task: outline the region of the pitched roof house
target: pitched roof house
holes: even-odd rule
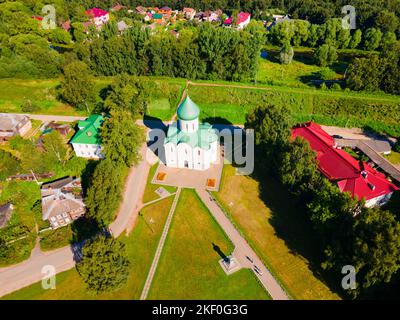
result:
[[[99,27],[104,24],[109,20],[109,12],[106,11],[98,8],[93,8],[85,11],[85,13],[94,23],[97,27]]]
[[[85,205],[83,201],[81,183],[80,179],[75,179],[71,177],[66,178],[49,183],[43,184],[41,189],[42,205],[42,216],[43,220],[48,220],[53,229],[67,225],[71,223],[85,214]]]
[[[366,203],[366,207],[370,207],[386,203],[398,188],[392,183],[386,179],[385,175],[377,171],[364,162],[356,160],[347,153],[336,146],[335,140],[318,125],[312,122],[308,122],[292,129],[292,137],[301,137],[308,141],[311,147],[317,153],[318,167],[321,173],[332,182],[336,183],[339,188],[342,192],[348,192],[358,200],[365,199]]]
[[[240,12],[235,22],[236,26],[237,24],[237,29],[242,29],[249,24],[251,18],[251,14],[250,13]],[[224,21],[224,25],[231,25],[234,23],[233,18],[232,16],[231,16]]]
[[[0,229],[5,227],[10,219],[14,208],[12,204],[10,203],[6,203],[8,204],[2,205],[0,207]]]
[[[79,130],[73,137],[70,142],[72,145],[75,152],[78,157],[101,159],[105,157],[102,153],[100,130],[105,118],[101,115],[91,115],[86,120],[78,121],[78,126]]]
[[[19,135],[24,136],[32,127],[31,121],[27,116],[23,115],[0,113],[0,141],[8,140],[14,136]]]

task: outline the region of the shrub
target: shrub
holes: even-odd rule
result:
[[[40,110],[40,107],[35,103],[30,100],[26,100],[21,104],[21,108],[22,112],[31,113],[35,112]]]

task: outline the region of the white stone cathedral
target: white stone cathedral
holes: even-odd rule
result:
[[[199,124],[199,118],[200,110],[198,106],[187,96],[178,108],[177,113],[178,121],[169,125],[166,138],[164,144],[166,167],[185,168],[197,170],[208,170],[212,164],[218,162],[218,135],[211,125],[207,123]]]

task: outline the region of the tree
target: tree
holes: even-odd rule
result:
[[[17,174],[20,169],[20,163],[18,159],[16,158],[11,154],[5,151],[1,150],[0,151],[0,181],[4,180],[10,176],[10,175],[14,175]]]
[[[353,49],[357,48],[357,46],[361,43],[362,37],[362,31],[360,29],[356,29],[353,34],[349,43],[349,48]]]
[[[262,163],[277,164],[278,160],[278,156],[288,142],[290,135],[291,122],[290,111],[285,107],[280,107],[273,105],[265,105],[263,106],[259,106],[246,115],[245,129],[254,129],[256,150],[261,156],[266,158]]]
[[[65,66],[63,72],[64,76],[61,81],[60,88],[60,94],[64,100],[80,110],[84,110],[86,109],[89,114],[90,112],[90,108],[95,101],[94,81],[92,77],[89,69],[85,63],[80,61],[75,61]]]
[[[364,35],[364,49],[367,50],[371,51],[376,49],[379,47],[381,40],[382,36],[382,32],[378,29],[374,28],[370,28],[368,29],[367,29]]]
[[[118,75],[111,85],[111,90],[105,101],[105,106],[109,111],[116,110],[122,110],[129,111],[135,117],[143,116],[147,110],[148,100],[148,96],[144,85],[142,81],[135,77],[131,77],[127,74]]]
[[[361,90],[374,91],[379,90],[384,69],[381,60],[377,55],[373,55],[369,58],[355,58],[353,62],[349,67],[347,73],[346,83],[348,87],[354,90]]]
[[[296,47],[301,46],[299,45],[304,44],[307,42],[309,35],[309,22],[305,20],[294,20],[294,28],[293,41],[293,45]]]
[[[393,274],[400,269],[400,257],[398,253],[400,252],[400,224],[395,219],[393,215],[388,211],[383,210],[378,207],[368,209],[364,209],[359,218],[355,222],[354,231],[355,235],[354,250],[354,255],[353,259],[357,273],[358,281],[364,289],[376,284],[383,282],[389,282]]]
[[[109,159],[107,158],[101,161],[96,167],[90,181],[85,202],[88,209],[87,216],[97,222],[99,226],[105,227],[113,221],[117,209],[118,209],[122,195],[122,184],[124,167],[120,164],[115,164]]]
[[[82,258],[77,264],[77,269],[84,282],[86,283],[88,290],[97,294],[104,292],[114,291],[122,287],[127,281],[129,274],[130,263],[123,243],[110,237],[101,235],[92,240],[86,242],[82,249]]]
[[[394,33],[398,28],[399,24],[399,19],[394,12],[390,12],[387,10],[381,10],[383,11],[379,11],[375,19],[375,26],[376,28],[381,30],[384,32],[390,32]]]
[[[289,43],[285,43],[281,49],[280,52],[280,62],[283,64],[290,64],[292,61],[294,55],[294,51],[292,47],[291,47]]]
[[[316,155],[307,141],[299,137],[298,136],[295,140],[286,145],[286,147],[282,153],[280,162],[279,171],[280,180],[281,180],[283,184],[287,185],[290,189],[298,194],[311,189],[312,188],[312,184],[318,174],[316,160]]]
[[[332,65],[335,61],[336,62],[338,57],[336,48],[332,46],[327,44],[324,44],[317,48],[315,52],[314,57],[318,65],[323,67]]]
[[[63,166],[67,160],[67,155],[68,151],[66,143],[63,139],[60,133],[54,130],[43,137],[43,143],[44,147],[49,158],[46,160],[52,163],[59,163]]]
[[[135,123],[135,119],[129,111],[113,111],[110,118],[106,119],[102,127],[101,134],[105,157],[116,163],[120,163],[129,167],[132,165],[137,164],[140,159],[140,149],[145,139],[143,130]]]

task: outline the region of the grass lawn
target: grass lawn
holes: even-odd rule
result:
[[[163,187],[165,189],[170,193],[175,193],[177,188],[172,186],[163,186],[151,183],[152,180],[159,164],[157,161],[157,163],[153,165],[150,169],[147,182],[146,187],[143,198],[143,203],[146,203],[160,198],[159,197],[155,192],[159,187]]]
[[[123,300],[139,299],[145,281],[152,261],[170,208],[172,204],[173,199],[171,196],[141,210],[143,217],[139,217],[133,230],[128,237],[124,236],[120,238],[126,245],[127,250],[131,263],[131,273],[127,285],[117,291],[96,295],[91,294],[86,291],[84,284],[75,268],[57,275],[56,284],[57,288],[54,290],[42,290],[41,283],[37,283],[10,294],[2,298],[16,300],[24,299],[47,300],[74,299],[125,299]],[[152,223],[148,224],[151,219]]]
[[[278,278],[291,296],[295,299],[339,299],[322,281],[317,278],[311,269],[308,257],[316,254],[315,244],[317,240],[312,237],[313,233],[309,226],[304,223],[302,214],[284,189],[273,180],[268,180],[260,191],[260,183],[248,176],[235,175],[235,168],[229,164],[224,167],[222,182],[220,191],[213,194],[229,214],[231,219],[235,223],[263,261]]]
[[[385,156],[388,160],[389,161],[394,164],[396,165],[400,165],[400,153],[393,151],[389,154],[390,155]]]
[[[24,101],[29,100],[40,108],[36,113],[64,115],[84,115],[85,113],[79,112],[70,106],[57,100],[56,95],[56,88],[59,83],[59,79],[45,80],[0,79],[0,112],[17,113],[24,113],[21,109],[21,105]]]
[[[288,65],[283,65],[279,62],[275,62],[259,57],[259,67],[256,79],[258,84],[267,83],[277,85],[281,85],[297,87],[308,87],[308,81],[312,79],[318,79],[318,73],[325,68],[314,65],[306,64],[302,62],[294,60]],[[334,78],[329,80],[334,80],[341,79],[341,75],[333,71]]]
[[[18,263],[28,258],[34,246],[35,234],[35,217],[31,210],[36,201],[40,199],[40,193],[39,188],[35,182],[23,182],[11,181],[9,182],[0,182],[2,189],[0,192],[0,205],[5,203],[10,202],[14,205],[14,210],[10,220],[5,228],[0,230],[0,237],[7,242],[12,241],[27,236],[27,238],[17,241],[8,245],[2,250],[0,252],[0,267],[2,267]]]
[[[217,245],[224,254],[230,254],[234,249],[232,244],[193,190],[184,189],[181,194],[171,226],[149,294],[148,299],[269,299],[269,297],[250,270],[243,269],[229,276],[226,275],[218,263],[220,256],[213,248],[213,244]]]

